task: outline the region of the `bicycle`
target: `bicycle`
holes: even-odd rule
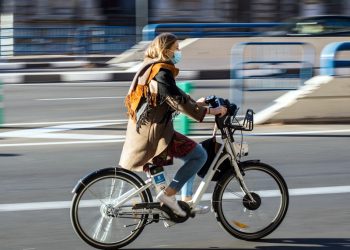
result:
[[[179,205],[187,213],[186,217],[180,217],[176,215],[165,205],[153,201],[151,190],[154,186],[151,176],[145,181],[135,173],[118,167],[101,169],[94,172],[81,179],[74,188],[72,192],[74,195],[71,208],[71,220],[73,228],[81,239],[91,246],[101,249],[116,249],[128,245],[138,237],[147,225],[165,220],[175,223],[181,223],[195,216],[191,208],[197,206],[212,180],[217,181],[212,196],[212,210],[215,214],[218,222],[228,233],[237,238],[249,241],[257,240],[270,234],[278,227],[283,220],[288,210],[289,198],[287,185],[280,173],[269,165],[256,160],[241,161],[242,157],[248,153],[248,149],[243,143],[243,131],[253,131],[253,110],[248,109],[242,124],[236,119],[238,107],[227,100],[213,96],[205,100],[212,106],[225,104],[228,108],[228,114],[223,117],[215,117],[214,137],[219,129],[221,132],[222,144],[218,144],[219,148],[204,171],[204,176],[195,193],[191,204],[178,200]],[[241,131],[242,141],[237,144],[234,137],[235,131]]]

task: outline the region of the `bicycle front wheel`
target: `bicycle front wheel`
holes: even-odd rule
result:
[[[71,221],[74,228],[79,237],[91,246],[101,249],[116,249],[124,246],[130,243],[141,233],[148,218],[148,214],[133,214],[132,207],[135,203],[149,202],[149,197],[146,192],[139,193],[132,197],[121,207],[116,209],[115,205],[134,191],[141,187],[142,184],[134,178],[122,172],[106,172],[101,174],[97,174],[86,183],[84,183],[84,187],[75,193],[72,201],[71,212]]]
[[[282,176],[275,169],[268,165],[260,162],[247,162],[242,164],[241,168],[245,184],[250,192],[250,196],[242,191],[241,184],[235,175],[228,176],[217,184],[213,197],[213,205],[217,219],[223,228],[232,235],[237,238],[245,240],[256,240],[266,236],[272,232],[279,226],[286,214],[288,207],[289,199],[288,188]]]

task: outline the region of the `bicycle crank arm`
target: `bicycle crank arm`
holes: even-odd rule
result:
[[[154,212],[150,212],[155,209],[158,213],[161,212],[165,213],[169,218],[171,220],[178,223],[181,223],[185,221],[190,217],[193,217],[189,206],[186,202],[180,201],[178,201],[179,204],[181,208],[185,211],[187,215],[184,217],[177,216],[169,207],[164,204],[160,205],[162,204],[160,202],[140,203],[135,204],[132,208],[133,211],[138,210],[148,210],[150,214]]]
[[[160,202],[152,202],[148,203],[139,203],[135,204],[132,208],[133,210],[138,209],[157,209],[161,210],[161,207]]]

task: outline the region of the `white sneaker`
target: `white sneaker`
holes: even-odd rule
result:
[[[184,217],[186,216],[186,212],[182,210],[180,206],[178,204],[175,198],[175,200],[171,197],[167,196],[164,192],[164,190],[162,190],[156,197],[157,200],[163,203],[173,210],[174,213],[179,216]]]

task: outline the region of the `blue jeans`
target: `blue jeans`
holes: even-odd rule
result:
[[[182,196],[191,196],[192,194],[193,180],[194,182],[195,175],[203,166],[207,159],[207,154],[201,145],[197,144],[195,148],[183,157],[179,158],[184,161],[183,166],[178,170],[174,177],[169,186],[174,189],[178,192],[182,187]]]

